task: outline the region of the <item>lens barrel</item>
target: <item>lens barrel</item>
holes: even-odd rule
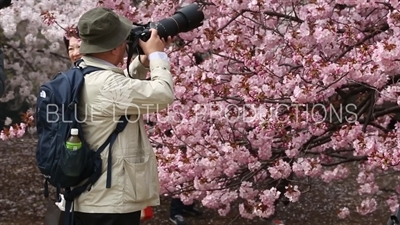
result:
[[[201,26],[204,19],[204,15],[197,4],[191,4],[182,8],[175,12],[173,16],[161,20],[150,24],[150,28],[153,28],[157,30],[160,37],[165,39],[169,36],[173,37],[174,36],[181,32],[187,32]]]
[[[181,32],[187,32],[192,30],[203,25],[204,15],[197,4],[190,4],[176,11],[172,17],[165,18],[157,22],[152,22],[146,25],[139,25],[131,30],[131,32],[127,39],[128,43],[127,45],[128,61],[130,62],[134,54],[144,54],[143,50],[142,50],[138,44],[139,39],[145,42],[150,38],[151,34],[150,28],[156,29],[160,38],[166,39],[170,36],[172,37],[176,35]]]

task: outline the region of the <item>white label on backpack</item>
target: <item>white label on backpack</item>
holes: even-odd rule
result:
[[[45,98],[46,98],[46,93],[43,89],[40,93],[40,97]]]

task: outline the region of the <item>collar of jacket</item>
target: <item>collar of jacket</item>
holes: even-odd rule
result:
[[[124,73],[122,69],[106,61],[90,56],[83,56],[82,58],[83,62],[78,66],[83,66],[83,67],[87,66],[91,66],[98,67],[103,69],[110,70],[114,72],[119,73],[124,75]]]

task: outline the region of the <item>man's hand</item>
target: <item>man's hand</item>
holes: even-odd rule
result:
[[[149,62],[148,55],[154,52],[163,52],[165,48],[169,46],[172,42],[172,38],[170,37],[169,36],[167,40],[160,39],[158,35],[157,30],[153,29],[150,29],[152,33],[151,32],[151,36],[147,42],[143,42],[142,40],[139,40],[139,44],[145,54],[146,55],[140,55],[139,57],[140,61],[145,67],[149,67]]]
[[[162,39],[162,40],[164,43],[164,48],[168,47],[172,42],[173,40],[174,39],[169,36],[167,39],[167,40]]]
[[[145,42],[144,42],[141,40],[139,40],[139,45],[142,49],[145,55],[149,56],[148,55],[154,52],[163,52],[165,47],[166,47],[172,42],[172,38],[170,37],[169,36],[167,40],[162,40],[158,35],[158,34],[157,30],[153,29],[150,29],[151,33],[151,35],[149,39]]]

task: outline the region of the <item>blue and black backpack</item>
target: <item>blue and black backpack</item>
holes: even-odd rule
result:
[[[49,196],[48,185],[49,183],[57,189],[57,201],[61,200],[59,195],[63,189],[66,202],[65,209],[65,225],[73,224],[74,211],[73,203],[74,199],[90,188],[101,176],[102,162],[100,155],[103,150],[109,145],[107,176],[106,188],[111,188],[111,148],[120,132],[125,128],[129,120],[129,116],[122,116],[116,128],[103,145],[96,151],[90,148],[85,139],[78,113],[78,106],[81,90],[84,84],[84,76],[92,72],[103,69],[89,66],[84,68],[77,66],[83,60],[79,60],[73,67],[66,71],[58,73],[55,78],[40,86],[37,102],[35,119],[38,137],[38,143],[36,153],[37,166],[45,178],[44,187],[44,194],[46,198]],[[82,147],[78,150],[73,151],[69,150],[64,146],[70,135],[71,128],[77,128],[79,131],[78,135],[82,143]]]

